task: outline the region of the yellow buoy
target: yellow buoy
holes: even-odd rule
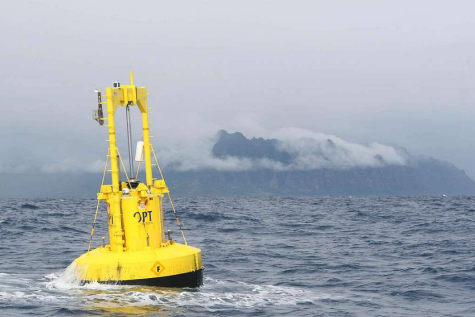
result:
[[[170,231],[165,235],[163,203],[165,193],[169,199],[176,217],[176,212],[153,149],[150,143],[149,125],[146,87],[135,87],[131,71],[131,84],[122,86],[116,81],[112,87],[106,88],[106,102],[102,102],[102,94],[98,90],[98,110],[94,112],[94,118],[102,125],[106,120],[109,134],[109,148],[100,191],[97,196],[98,201],[94,226],[97,216],[98,207],[102,200],[107,205],[109,238],[109,244],[104,244],[98,248],[90,250],[94,227],[91,232],[91,238],[88,251],[75,260],[76,268],[76,276],[80,281],[89,282],[114,283],[132,285],[148,285],[170,287],[198,287],[203,283],[201,249],[188,246],[177,216],[176,219],[184,240],[184,244],[178,243],[171,239]],[[143,140],[138,143],[136,159],[139,163],[136,175],[144,159],[146,182],[142,183],[133,177],[133,168],[129,111],[135,104],[142,114]],[[126,171],[116,144],[115,120],[114,116],[118,106],[126,107],[129,151],[129,173]],[[152,172],[152,153],[160,173],[161,179],[154,179]],[[111,185],[103,184],[107,170],[111,175]],[[124,170],[127,180],[120,181],[120,165]],[[105,103],[107,107],[107,116],[103,118],[102,107]],[[110,161],[110,170],[107,169]]]

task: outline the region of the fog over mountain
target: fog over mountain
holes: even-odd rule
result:
[[[407,153],[403,150],[397,150],[393,147],[376,143],[366,145],[348,142],[335,136],[322,133],[317,133],[297,128],[286,128],[274,132],[274,136],[279,139],[265,140],[261,138],[253,138],[251,143],[240,133],[229,134],[223,129],[218,134],[218,143],[213,145],[211,141],[195,143],[192,150],[180,144],[173,148],[162,149],[158,151],[160,159],[165,166],[181,171],[204,169],[214,169],[224,171],[232,171],[262,169],[268,169],[281,171],[288,170],[308,170],[325,168],[342,169],[386,166],[391,165],[404,165],[408,163]]]
[[[284,140],[256,138],[248,139],[241,132],[229,133],[223,130],[218,133],[218,139],[212,150],[212,156],[217,160],[239,164],[239,168],[218,171],[211,166],[186,170],[178,163],[169,165],[170,169],[179,168],[168,173],[175,183],[170,187],[184,193],[198,195],[220,194],[237,195],[243,194],[248,195],[270,194],[285,195],[324,195],[328,194],[345,195],[351,194],[360,195],[475,195],[475,182],[467,176],[465,172],[456,168],[453,164],[432,158],[412,156],[404,149],[374,143],[369,145],[354,144],[333,136],[310,133],[296,129],[278,133],[282,136],[293,136]]]
[[[428,157],[413,156],[403,148],[374,143],[367,145],[348,142],[334,136],[292,128],[275,132],[281,139],[248,138],[239,132],[229,133],[222,129],[212,138],[189,144],[176,144],[176,147],[156,149],[168,185],[174,194],[185,195],[334,195],[475,195],[475,182],[453,164]],[[100,160],[82,170],[76,169],[74,173],[61,171],[62,166],[54,166],[49,169],[44,168],[30,173],[6,173],[8,181],[0,184],[0,197],[22,197],[33,192],[40,197],[94,197],[97,190],[104,166],[104,162]],[[141,172],[139,179],[145,180]],[[110,182],[110,177],[106,177],[106,183]],[[122,180],[127,179],[123,173]],[[71,167],[66,165],[66,171]],[[159,176],[156,169],[155,176]]]

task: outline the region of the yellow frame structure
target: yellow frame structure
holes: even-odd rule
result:
[[[115,282],[124,284],[180,287],[184,286],[193,287],[201,285],[203,268],[200,249],[188,246],[172,200],[157,161],[156,164],[162,178],[154,181],[152,170],[152,152],[156,160],[156,156],[150,143],[149,123],[146,87],[135,87],[132,71],[130,75],[131,84],[106,88],[106,101],[102,102],[99,95],[100,105],[107,104],[107,117],[98,120],[107,120],[109,149],[108,155],[110,159],[111,185],[102,185],[97,197],[98,201],[88,251],[75,260],[77,266],[76,273],[77,278],[84,281]],[[127,183],[120,181],[120,164],[124,165],[118,152],[116,136],[115,113],[119,106],[134,106],[136,104],[142,115],[142,124],[146,183],[137,183],[133,188],[129,178]],[[108,211],[109,244],[90,251],[100,199],[106,202]],[[171,235],[165,236],[163,201],[164,194],[168,194],[169,199],[184,240],[184,245],[171,240]],[[106,163],[103,180],[107,167]]]
[[[133,72],[130,72],[131,85],[123,85],[119,88],[111,87],[106,88],[107,117],[109,132],[109,145],[110,153],[118,153],[116,141],[115,118],[115,113],[119,105],[121,107],[137,105],[142,115],[143,140],[144,144],[144,153],[146,177],[146,184],[149,188],[153,186],[153,178],[151,156],[151,149],[149,127],[148,109],[147,102],[147,95],[145,87],[137,87],[134,85]],[[113,192],[119,192],[120,173],[119,164],[116,156],[112,155],[111,160],[112,188]]]

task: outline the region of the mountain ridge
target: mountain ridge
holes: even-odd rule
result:
[[[368,161],[357,161],[358,164],[338,166],[332,155],[350,154],[348,149],[342,147],[341,140],[323,139],[316,144],[304,142],[303,155],[308,155],[308,151],[315,151],[303,161],[298,152],[286,152],[289,146],[276,139],[253,138],[249,139],[239,132],[231,133],[221,130],[212,149],[213,158],[225,160],[235,158],[251,161],[265,160],[279,163],[278,168],[273,165],[266,167],[259,165],[244,170],[218,170],[211,167],[185,171],[175,170],[170,166],[162,168],[167,184],[174,195],[183,196],[247,196],[270,195],[293,196],[346,195],[395,195],[412,196],[451,195],[475,195],[475,182],[452,163],[429,157],[414,157],[404,148],[393,148],[395,153],[372,152]],[[2,174],[9,181],[0,183],[0,198],[11,198],[32,197],[30,193],[35,193],[35,197],[61,198],[74,197],[94,198],[99,188],[101,175],[92,173],[62,174],[35,173],[25,174]],[[318,168],[294,163],[299,160],[306,162],[308,158],[321,160],[323,167]],[[394,153],[404,159],[404,165],[394,158]],[[144,176],[141,172],[138,179],[145,180]],[[307,144],[312,148],[306,149]],[[126,179],[124,174],[121,179]]]
[[[260,184],[259,191],[265,190],[271,193],[284,194],[276,188],[286,188],[289,192],[305,194],[364,194],[415,195],[440,195],[444,194],[453,195],[461,194],[466,195],[475,195],[475,182],[462,170],[455,167],[452,163],[429,157],[412,157],[404,147],[398,147],[395,151],[406,160],[406,164],[398,165],[385,163],[375,167],[357,167],[343,169],[331,168],[281,171],[253,172],[248,171],[240,173],[248,174],[243,179],[253,179],[249,185],[256,183]],[[291,154],[278,149],[279,140],[258,138],[247,139],[241,132],[230,133],[221,129],[218,133],[219,137],[212,150],[214,157],[224,158],[231,156],[245,158],[265,158],[273,160],[289,165],[293,158]],[[334,148],[338,146],[333,140],[328,139],[325,145]],[[380,155],[375,155],[378,161],[385,161]],[[260,147],[260,152],[254,152],[255,147]],[[263,173],[268,175],[263,179],[259,179]]]

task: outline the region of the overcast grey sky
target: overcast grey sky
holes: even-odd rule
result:
[[[271,137],[290,127],[335,135],[349,142],[390,144],[404,146],[413,154],[423,154],[452,162],[475,178],[475,108],[475,36],[475,2],[467,1],[239,1],[4,1],[0,15],[0,52],[2,111],[0,118],[0,171],[26,171],[34,167],[47,171],[95,170],[106,153],[107,131],[92,120],[91,111],[97,106],[93,88],[104,88],[117,79],[128,84],[128,71],[134,70],[136,84],[146,86],[150,94],[155,148],[164,149],[173,144],[193,145],[212,135],[219,129],[244,132],[247,137],[258,136]]]

